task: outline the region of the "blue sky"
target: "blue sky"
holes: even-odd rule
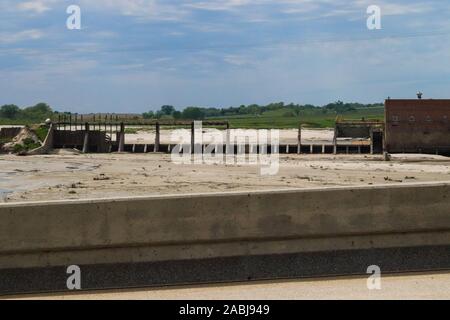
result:
[[[12,103],[25,106],[45,101],[58,110],[77,112],[140,112],[157,109],[165,103],[179,108],[191,105],[223,107],[254,103],[264,104],[277,101],[322,104],[337,100],[367,102],[381,102],[388,96],[395,98],[413,97],[419,89],[430,98],[450,98],[450,6],[447,0],[438,1],[310,0],[94,0],[44,0],[24,1],[2,0],[0,4],[0,104]],[[80,5],[82,13],[82,30],[66,29],[66,8],[72,4]],[[382,30],[368,30],[366,26],[367,15],[366,10],[369,5],[379,5],[382,11]]]

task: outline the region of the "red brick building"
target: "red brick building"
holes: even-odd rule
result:
[[[388,99],[385,103],[385,148],[388,153],[429,153],[450,154],[450,100],[417,99],[413,100],[404,100]]]

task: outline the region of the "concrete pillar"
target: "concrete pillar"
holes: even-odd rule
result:
[[[287,144],[286,147],[286,154],[289,154],[289,144]]]
[[[358,154],[361,154],[361,146],[358,146]]]
[[[124,152],[125,146],[125,129],[123,121],[122,123],[120,123],[119,143],[118,148],[118,152]]]
[[[49,132],[45,140],[44,142],[43,140],[44,146],[45,144],[48,148],[48,150],[50,150],[54,148],[54,136],[55,126],[52,122],[49,127]]]
[[[322,148],[322,154],[325,154],[325,146],[323,143]]]
[[[84,153],[88,153],[89,151],[89,134],[90,128],[89,130],[89,125],[87,122],[85,125],[85,130],[83,146],[82,152]]]
[[[154,152],[159,152],[160,146],[160,125],[158,121],[156,124],[155,145],[154,143]]]
[[[337,131],[336,126],[334,130],[333,145],[333,154],[335,154],[336,156],[337,152]]]
[[[349,154],[349,146],[346,146],[346,154]]]
[[[195,124],[193,121],[191,124],[191,154],[194,154],[195,150]]]
[[[297,152],[299,154],[301,154],[301,145],[302,131],[301,133],[302,129],[302,125],[300,124],[299,123],[298,136],[298,144],[297,142],[298,147]]]
[[[313,146],[314,145],[310,144],[310,154],[314,153],[313,152]]]
[[[147,153],[148,146],[146,143],[144,146],[144,153]]]
[[[267,152],[267,146],[263,144],[259,145],[257,147],[257,153],[260,154],[266,154]]]
[[[135,153],[136,144],[133,144],[132,149],[132,153]]]
[[[235,153],[233,152],[235,151],[231,152],[230,139],[230,127],[229,123],[227,123],[226,134],[226,139],[225,152],[226,154]]]
[[[370,128],[370,154],[372,154],[373,156],[374,152],[374,141],[373,128]]]
[[[271,145],[271,154],[279,154],[279,148],[278,150],[279,146],[277,145]]]

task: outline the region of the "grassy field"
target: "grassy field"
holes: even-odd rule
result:
[[[30,120],[20,119],[9,119],[1,118],[0,116],[0,125],[9,125],[7,126],[14,125],[20,125],[18,126],[27,125],[31,125],[36,123]]]
[[[298,128],[300,122],[304,127],[319,128],[330,128],[334,127],[337,116],[342,119],[355,120],[361,119],[384,120],[384,107],[380,107],[362,108],[337,114],[336,112],[324,109],[322,110],[313,110],[301,111],[298,116],[291,109],[285,108],[279,109],[272,111],[268,111],[260,115],[240,115],[217,117],[208,118],[204,120],[229,121],[231,128],[264,129],[277,128],[277,129],[292,128]],[[22,124],[20,125],[32,124],[28,121],[9,120],[0,118],[0,125]],[[128,133],[134,133],[135,129],[130,128]],[[133,117],[138,117],[141,115],[133,115]]]
[[[210,118],[207,120],[229,120],[232,128],[264,129],[275,128],[281,129],[286,128],[298,128],[300,122],[304,127],[319,128],[329,128],[334,127],[336,118],[338,117],[342,119],[353,120],[363,119],[382,120],[384,119],[384,107],[375,107],[373,108],[363,108],[348,112],[339,114],[328,112],[317,111],[305,112],[301,112],[299,116],[293,115],[289,109],[281,109],[274,111],[270,111],[257,116],[251,115],[233,116]]]

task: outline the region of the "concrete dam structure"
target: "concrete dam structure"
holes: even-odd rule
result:
[[[203,134],[195,129],[195,121],[167,121],[150,121],[122,122],[116,121],[94,122],[81,124],[77,122],[58,122],[53,124],[54,137],[50,144],[52,148],[58,149],[63,148],[74,148],[87,153],[102,153],[117,152],[146,153],[159,152],[170,153],[176,150],[177,141],[166,142],[161,141],[161,131],[163,127],[173,129],[187,128],[186,133],[189,142],[183,145],[183,149],[204,151],[212,147],[209,143],[197,143],[197,139]],[[302,137],[302,126],[299,125],[296,141],[289,143],[281,141],[275,144],[267,143],[262,147],[260,143],[256,145],[246,142],[242,145],[238,142],[231,132],[239,129],[231,129],[228,121],[201,121],[202,125],[221,129],[224,138],[222,143],[212,143],[214,147],[213,153],[244,154],[278,153],[283,154],[335,154],[340,153],[367,154],[382,153],[383,148],[377,138],[376,133],[371,132],[366,136],[344,135],[348,133],[342,130],[344,123],[340,124],[335,130],[334,135],[329,141],[305,141]],[[142,128],[154,130],[155,134],[154,141],[150,142],[130,142],[126,139],[128,130],[136,130],[136,128]],[[251,140],[249,136],[243,136],[237,140]],[[364,127],[371,126],[368,122]]]
[[[316,143],[302,141],[302,129],[300,124],[296,144],[281,143],[275,147],[268,145],[268,152],[291,153],[319,153],[326,154],[349,153],[380,154],[385,152],[390,153],[417,153],[450,155],[450,99],[392,99],[385,100],[385,120],[343,120],[338,116],[336,120],[334,136],[331,140],[326,142]],[[83,118],[60,116],[55,124],[56,136],[54,143],[55,148],[71,147],[90,152],[137,152],[141,153],[154,152],[172,152],[174,145],[160,142],[160,130],[161,126],[176,127],[191,127],[192,140],[195,140],[193,131],[194,123],[190,121],[172,121],[168,120],[124,122],[110,115],[105,117],[93,117],[93,122],[83,123]],[[153,127],[157,133],[153,144],[126,144],[126,129],[134,126]],[[217,126],[229,131],[230,127],[229,121],[204,121],[205,125]],[[237,150],[228,148],[228,153],[237,153]],[[245,154],[250,149],[247,144]],[[71,133],[73,127],[77,133]]]
[[[159,196],[94,200],[0,204],[0,294],[67,291],[68,268],[75,265],[81,269],[81,290],[158,286],[187,284],[365,274],[369,266],[378,265],[383,273],[450,270],[450,184],[444,183],[325,188],[187,195]]]

